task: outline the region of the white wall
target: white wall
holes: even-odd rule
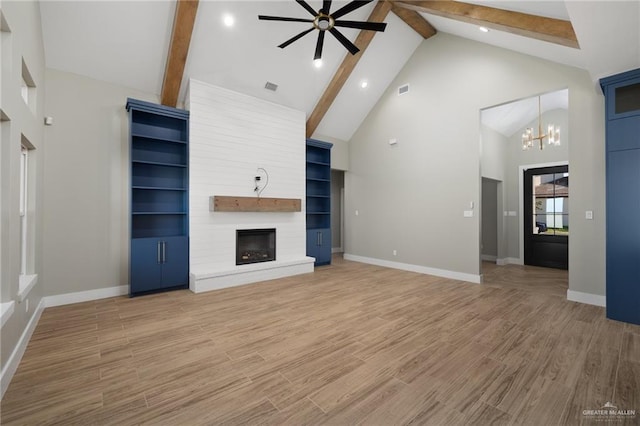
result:
[[[43,132],[43,110],[45,91],[45,75],[44,52],[38,3],[33,1],[15,2],[2,1],[0,7],[10,31],[2,31],[1,56],[0,108],[9,120],[1,123],[0,170],[1,231],[0,235],[1,281],[0,294],[1,302],[14,302],[14,312],[1,329],[0,362],[2,366],[2,391],[6,386],[8,361],[31,320],[42,297],[42,220],[44,208],[42,198],[44,155]],[[29,308],[26,300],[20,304],[17,298],[21,265],[20,256],[19,176],[20,168],[20,150],[23,134],[35,149],[30,152],[29,175],[31,192],[29,196],[28,225],[28,245],[29,249],[27,273],[40,275],[39,280],[28,294]],[[27,106],[21,95],[22,66],[23,59],[36,85],[34,109]]]
[[[337,170],[331,170],[331,232],[332,248],[341,251],[343,250],[342,244],[342,223],[341,219],[342,205],[342,194],[344,187],[344,178],[345,172]]]
[[[350,165],[345,184],[346,198],[346,252],[354,255],[475,275],[479,275],[480,229],[477,208],[473,218],[464,218],[463,213],[473,201],[476,207],[480,196],[480,109],[550,91],[569,88],[569,130],[576,149],[570,151],[572,182],[570,258],[570,290],[604,295],[604,103],[602,94],[585,71],[441,33],[422,43],[349,142]],[[407,81],[412,89],[408,94],[398,96],[394,88]],[[584,210],[594,210],[594,221],[584,221]],[[387,145],[388,138],[397,138],[400,142],[394,148]]]
[[[495,130],[483,124],[481,127],[481,173],[482,177],[503,181],[505,177],[505,169],[507,165],[508,142],[507,138]]]
[[[349,150],[348,141],[320,134],[316,132],[312,135],[312,139],[332,143],[333,145],[331,152],[331,169],[340,170],[344,171],[348,170],[349,162]]]
[[[188,95],[190,114],[190,271],[197,274],[235,269],[235,253],[236,229],[276,228],[277,260],[306,258],[306,238],[304,204],[302,212],[278,213],[209,212],[209,197],[216,195],[255,197],[254,178],[259,167],[265,168],[269,175],[269,184],[260,196],[305,199],[305,113],[249,96],[197,81],[191,79]]]
[[[125,107],[127,96],[158,103],[157,96],[70,73],[48,69],[45,113],[54,118],[54,125],[46,128],[45,137],[46,146],[44,194],[46,213],[44,219],[44,277],[45,295],[50,296],[128,285],[129,251],[129,164],[128,117]]]

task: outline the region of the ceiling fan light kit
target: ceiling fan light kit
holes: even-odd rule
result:
[[[320,59],[322,55],[325,31],[328,31],[353,55],[359,52],[359,48],[344,36],[336,27],[352,28],[363,30],[383,32],[386,28],[386,23],[359,21],[337,20],[341,17],[369,3],[374,0],[360,1],[352,1],[331,14],[330,11],[332,0],[324,0],[322,8],[316,12],[305,0],[295,0],[315,18],[309,19],[259,15],[257,19],[262,20],[293,22],[302,22],[311,23],[312,27],[296,35],[278,46],[284,48],[306,35],[314,30],[318,30],[318,35],[314,57],[314,61]]]

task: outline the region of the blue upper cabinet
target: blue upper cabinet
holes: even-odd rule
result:
[[[640,69],[605,78],[600,81],[606,100],[606,192],[607,225],[606,232],[606,301],[607,317],[616,320],[640,324],[640,127]]]
[[[306,216],[307,238],[307,255],[316,259],[315,265],[331,264],[331,234],[330,230],[331,222],[331,154],[332,144],[311,139],[307,139],[306,148]]]
[[[188,287],[188,142],[189,112],[134,99],[128,99],[126,107],[129,113],[130,131],[130,186],[131,217],[130,221],[131,243],[130,274],[130,296],[138,295],[161,290]]]

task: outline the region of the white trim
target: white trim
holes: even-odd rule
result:
[[[486,261],[493,262],[497,261],[497,256],[493,255],[483,254],[481,256],[481,260]]]
[[[524,265],[523,261],[521,259],[513,257],[509,257],[505,258],[499,259],[496,260],[496,264],[500,266],[503,266],[511,264],[516,265]]]
[[[570,165],[568,161],[559,161],[557,162],[552,162],[535,164],[519,165],[519,172],[518,176],[519,188],[519,255],[519,264],[524,264],[524,188],[523,175],[526,170],[533,168],[538,168]]]
[[[597,295],[589,293],[579,292],[580,291],[567,290],[567,300],[597,306],[606,307],[606,296]]]
[[[8,301],[10,302],[1,303],[0,306],[0,314],[1,312],[0,319],[0,328],[4,326],[5,322],[6,323],[13,313],[15,309],[15,302],[13,301]]]
[[[128,294],[129,287],[125,285],[126,286],[120,286],[77,292],[63,294],[43,297],[43,302],[45,307],[51,307],[71,304],[120,296]]]
[[[465,273],[417,265],[409,264],[378,259],[354,255],[346,253],[344,255],[344,259],[347,260],[370,264],[374,265],[403,270],[436,276],[469,282],[479,284],[482,280],[482,276],[478,274],[479,275]]]
[[[33,287],[34,287],[38,280],[38,274],[21,274],[19,277],[19,289],[17,294],[18,302],[23,302],[26,298]]]
[[[44,308],[43,300],[42,299],[31,317],[19,340],[5,365],[4,365],[0,374],[0,398],[2,398],[10,383],[17,369],[26,349],[32,335],[36,327]]]
[[[335,247],[333,248],[332,249],[332,253],[340,253],[344,252],[343,248],[341,247]]]
[[[276,261],[243,265],[230,270],[202,272],[191,270],[189,281],[189,287],[192,292],[198,293],[232,287],[286,277],[300,274],[313,273],[315,258],[306,256],[302,258],[283,261]]]

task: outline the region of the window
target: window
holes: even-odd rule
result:
[[[36,111],[36,87],[35,83],[27,66],[23,58],[22,63],[22,69],[21,92],[22,98],[29,107],[34,114]]]
[[[569,173],[554,173],[548,174],[535,175],[532,179],[534,199],[534,219],[532,233],[537,234],[567,236],[569,235],[568,205],[569,199]]]
[[[28,242],[28,190],[29,182],[28,175],[28,160],[29,156],[27,147],[22,144],[20,159],[20,199],[19,203],[21,236],[20,241],[21,270],[20,271],[21,275],[26,275],[27,268]]]
[[[33,159],[34,146],[30,142],[24,135],[21,135],[20,166],[19,185],[19,205],[20,227],[20,275],[26,275],[33,266],[30,260],[33,251],[30,243],[33,239],[33,234],[34,224],[30,222],[29,218],[34,217],[33,192],[34,187],[33,174],[30,170]]]

